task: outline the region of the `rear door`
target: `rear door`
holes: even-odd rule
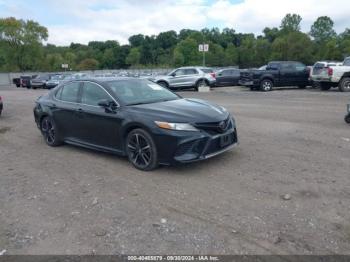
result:
[[[232,70],[228,69],[225,69],[218,72],[216,79],[216,84],[222,86],[229,85],[231,84]]]
[[[303,86],[304,86],[308,85],[309,81],[309,71],[307,67],[303,64],[299,62],[294,62],[294,65],[296,73],[295,81],[294,85]]]
[[[82,131],[77,114],[78,106],[78,98],[80,90],[81,82],[70,82],[58,89],[54,96],[53,102],[49,106],[52,112],[52,116],[56,124],[58,129],[64,138],[78,138]]]
[[[282,64],[281,62],[280,73],[280,86],[292,86],[296,84],[297,82],[297,75],[294,63],[290,62],[283,62]]]

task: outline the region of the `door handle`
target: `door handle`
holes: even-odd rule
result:
[[[77,117],[82,118],[83,118],[83,116],[84,110],[81,108],[80,108],[76,110]]]

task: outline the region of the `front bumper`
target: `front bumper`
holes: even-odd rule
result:
[[[217,133],[215,134],[202,130],[198,132],[178,131],[172,131],[168,130],[160,131],[164,134],[156,134],[155,140],[159,157],[159,161],[161,164],[172,165],[194,162],[204,160],[221,154],[233,148],[238,142],[237,130],[233,121],[231,127],[223,133]]]

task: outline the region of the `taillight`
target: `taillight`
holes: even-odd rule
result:
[[[332,76],[333,74],[333,68],[328,67],[327,72],[328,72],[328,76]]]
[[[214,78],[216,78],[216,74],[214,73],[210,73],[210,75]]]

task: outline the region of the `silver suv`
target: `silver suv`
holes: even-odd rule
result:
[[[172,71],[168,74],[163,76],[158,76],[151,80],[164,87],[172,89],[193,88],[198,91],[199,86],[214,86],[216,82],[215,75],[213,69],[205,67],[182,67]]]

